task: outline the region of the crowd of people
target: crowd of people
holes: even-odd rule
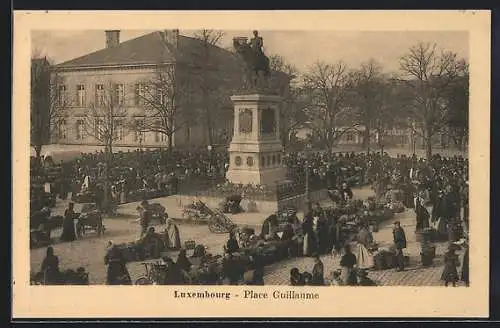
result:
[[[371,185],[375,192],[376,202],[387,201],[389,190],[399,190],[402,201],[406,207],[414,209],[416,216],[416,233],[423,233],[431,230],[451,243],[467,237],[469,215],[468,200],[468,163],[466,159],[458,156],[447,158],[436,155],[429,159],[403,155],[394,157],[378,153],[347,153],[317,152],[308,154],[292,153],[284,157],[290,178],[298,182],[304,181],[304,173],[309,172],[309,184],[323,186],[330,190],[338,190],[339,198],[331,198],[342,208],[347,208],[353,199],[352,185]],[[298,272],[294,269],[290,279],[292,284],[319,285],[325,284],[325,280],[320,255],[333,254],[340,257],[340,269],[333,272],[329,281],[345,285],[371,285],[366,271],[373,267],[376,246],[367,217],[362,214],[357,216],[350,234],[344,235],[341,228],[345,223],[345,213],[321,208],[318,203],[308,209],[302,220],[297,217],[296,212],[288,213],[284,223],[278,214],[270,216],[264,220],[260,234],[248,234],[243,241],[240,234],[232,233],[225,247],[226,254],[232,257],[242,249],[264,243],[281,242],[284,247],[280,254],[284,256],[313,256],[316,262],[311,274]],[[167,155],[159,151],[135,151],[114,154],[110,171],[113,183],[112,193],[118,202],[125,202],[128,190],[151,188],[164,189],[172,185],[172,177],[184,176],[188,180],[223,177],[227,166],[227,154],[223,152],[212,152],[203,151],[188,153],[172,152]],[[61,170],[67,178],[59,182],[59,194],[63,195],[69,190],[76,192],[82,184],[100,186],[99,181],[105,170],[103,153],[86,154]],[[393,232],[393,250],[397,269],[404,270],[406,261],[403,251],[406,247],[406,235],[399,222],[395,222]],[[445,271],[442,278],[448,284],[458,282],[457,264],[455,250],[451,246],[445,257]],[[149,228],[147,200],[140,207],[141,238],[149,238],[155,234]],[[261,284],[264,265],[259,266],[252,280],[254,284]],[[179,250],[180,242],[178,229],[172,229],[171,236]],[[232,282],[244,279],[244,272],[240,272],[238,277],[232,277]],[[69,232],[68,240],[73,238],[73,233]],[[72,217],[71,210],[64,215]],[[114,263],[109,258],[106,263]],[[462,273],[463,277],[468,277],[467,273]]]

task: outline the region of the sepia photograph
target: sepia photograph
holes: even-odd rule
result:
[[[435,287],[445,291],[468,289],[479,281],[471,281],[469,273],[479,269],[469,264],[469,251],[481,236],[471,234],[469,208],[469,186],[473,173],[490,167],[469,167],[472,147],[470,72],[477,71],[471,52],[471,33],[466,29],[335,30],[287,29],[266,26],[214,28],[209,24],[195,28],[126,28],[122,28],[33,28],[29,30],[29,90],[24,91],[29,99],[29,135],[22,149],[29,150],[28,211],[25,236],[29,246],[24,272],[33,288],[122,285],[135,289],[176,287],[168,293],[170,299],[271,299],[313,302],[325,291],[346,286],[354,294],[366,287]],[[225,288],[240,287],[239,292],[229,293]],[[487,216],[479,224],[489,225]],[[257,287],[273,287],[266,291]]]

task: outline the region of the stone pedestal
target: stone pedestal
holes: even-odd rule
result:
[[[229,168],[226,176],[229,181],[236,184],[273,185],[280,181],[285,179],[285,168],[283,164],[283,147],[280,139],[279,122],[280,118],[279,114],[280,106],[282,101],[281,97],[261,94],[254,94],[250,95],[237,95],[230,97],[234,104],[234,133],[229,149]]]

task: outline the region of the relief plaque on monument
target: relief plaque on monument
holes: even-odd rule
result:
[[[253,115],[251,110],[247,108],[244,108],[239,110],[239,133],[251,133],[252,131],[252,127]]]
[[[266,135],[270,135],[275,134],[276,130],[276,122],[275,113],[273,109],[271,108],[266,108],[262,110],[261,121],[261,133]]]

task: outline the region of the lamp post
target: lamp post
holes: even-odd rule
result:
[[[412,155],[415,155],[416,146],[415,129],[415,122],[412,121],[411,126],[412,126],[411,130],[412,129],[411,133],[412,139]]]
[[[213,153],[212,151],[213,149],[212,145],[209,144],[207,147],[207,148],[209,155],[209,168],[210,176],[212,184],[213,186],[214,178],[215,178],[213,173],[214,173],[212,169],[213,163]]]
[[[310,188],[309,184],[310,166],[309,168],[310,160],[309,158],[311,146],[310,144],[307,144],[306,149],[306,159],[305,178],[305,197],[306,205],[308,206],[308,210],[309,210],[310,202]]]

